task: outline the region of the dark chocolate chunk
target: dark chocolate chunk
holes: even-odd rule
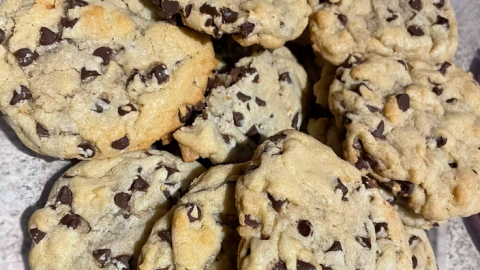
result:
[[[99,47],[101,48],[97,48],[93,53],[93,55],[98,57],[102,58],[103,62],[103,65],[108,65],[110,62],[111,56],[113,53],[112,49],[111,49],[108,47]]]
[[[292,80],[289,74],[289,72],[285,72],[279,75],[279,81],[282,81],[292,84]]]
[[[454,162],[452,163],[447,164],[452,168],[457,168],[458,166],[458,164]]]
[[[255,100],[256,104],[260,107],[266,106],[266,102],[264,100],[257,98],[255,98]]]
[[[28,88],[26,86],[20,85],[20,89],[19,90],[15,90],[14,89],[12,98],[10,102],[10,105],[15,105],[20,102],[26,100],[26,101],[30,101],[32,98],[32,94]]]
[[[90,142],[89,141],[85,141],[76,146],[80,149],[81,149],[81,153],[79,155],[85,158],[90,158],[94,157],[96,153],[96,149],[94,145]]]
[[[185,207],[187,210],[187,215],[190,222],[191,223],[192,223],[201,219],[201,211],[200,207],[194,204],[188,203]]]
[[[230,136],[225,134],[221,134],[223,140],[226,144],[230,144],[231,137]]]
[[[243,126],[244,115],[242,113],[238,112],[233,112],[233,118],[235,126],[239,127]]]
[[[240,32],[243,38],[245,38],[251,33],[252,33],[255,27],[255,24],[248,22],[246,22],[241,25],[240,26]]]
[[[39,43],[42,45],[47,46],[45,45],[50,45],[56,42],[59,38],[58,34],[57,34],[49,29],[50,28],[42,27],[41,26],[40,32],[41,34]]]
[[[171,231],[169,231],[163,230],[165,231],[160,231],[157,235],[160,239],[162,241],[169,243],[171,246],[172,244],[172,238]]]
[[[46,233],[42,231],[37,228],[32,228],[34,229],[30,229],[29,232],[32,239],[36,244],[40,243],[40,242],[46,235]]]
[[[138,191],[146,192],[147,191],[149,187],[149,183],[142,178],[142,177],[138,175],[132,184],[129,190],[133,192]]]
[[[301,261],[302,260],[297,260],[297,270],[316,270],[316,267],[313,265],[307,262]]]
[[[412,258],[412,265],[414,269],[416,269],[418,261],[417,260],[416,256],[413,255]]]
[[[119,207],[125,209],[129,206],[128,205],[131,195],[127,193],[122,192],[115,194],[114,200],[115,204]]]
[[[158,64],[154,69],[149,72],[148,77],[148,78],[152,78],[153,73],[157,79],[159,85],[160,84],[167,82],[170,76],[170,74],[165,64]]]
[[[0,44],[2,44],[5,40],[6,36],[5,32],[1,29],[0,30]]]
[[[439,69],[439,72],[443,75],[445,75],[447,70],[451,65],[449,62],[444,62]]]
[[[449,98],[451,99],[447,99],[446,102],[449,103],[456,103],[457,101],[457,99],[455,98]]]
[[[255,228],[261,225],[261,224],[262,223],[258,222],[250,217],[250,215],[245,215],[244,222],[247,226],[249,226],[253,228]]]
[[[442,136],[438,137],[436,140],[437,148],[439,148],[445,145],[446,145],[447,141],[447,138]]]
[[[98,76],[101,74],[94,70],[92,71],[85,69],[87,68],[82,68],[81,71],[81,78],[82,82],[89,82],[93,80]]]
[[[279,261],[270,269],[273,270],[287,270],[287,268],[284,262],[283,261]]]
[[[64,225],[70,228],[75,229],[81,224],[81,218],[79,215],[75,214],[67,214],[60,220],[59,224]]]
[[[334,243],[332,245],[326,252],[342,251],[343,251],[341,243],[338,241],[334,241]]]
[[[80,0],[72,0],[70,1],[71,5],[70,3],[70,8],[72,8],[72,9],[78,6],[81,7],[87,6],[88,4],[87,2]]]
[[[118,109],[118,113],[120,116],[124,116],[132,112],[138,111],[137,110],[133,104],[126,104],[128,105],[120,106]]]
[[[337,17],[340,22],[341,22],[343,26],[347,26],[346,25],[348,21],[348,20],[347,16],[343,14],[339,14]]]
[[[24,49],[20,49],[14,53],[15,57],[18,59],[20,67],[21,66],[28,66],[32,64],[39,56],[38,53],[27,48],[22,48]]]
[[[277,200],[269,193],[268,192],[268,197],[272,204],[272,206],[277,212],[281,212],[280,211],[282,207],[287,201],[288,200]]]
[[[182,115],[180,110],[178,113],[180,122],[184,124],[187,123],[187,122],[192,116],[193,111],[191,107],[190,106],[186,106],[185,109],[185,113],[186,114]]]
[[[379,112],[383,111],[382,110],[378,108],[373,106],[367,105],[368,110],[373,113]]]
[[[42,124],[38,123],[36,125],[36,131],[39,137],[42,138],[48,138],[50,136],[49,132]]]
[[[180,5],[178,1],[162,0],[161,3],[161,7],[165,12],[169,14],[173,14],[178,13],[180,9]]]
[[[422,7],[422,3],[421,0],[410,0],[409,3],[412,8],[413,9],[419,11],[420,11]]]
[[[243,92],[238,92],[237,95],[236,95],[239,100],[243,102],[247,102],[247,101],[251,100],[251,97],[242,93]]]
[[[440,8],[444,7],[445,3],[445,0],[440,0],[436,3],[433,3],[433,5],[437,7],[438,9],[442,9]]]
[[[184,10],[184,14],[187,19],[189,16],[190,16],[193,5],[191,4],[190,4],[186,6]]]
[[[126,134],[125,136],[111,143],[111,147],[118,150],[122,150],[126,149],[129,145],[129,140]]]
[[[412,245],[414,241],[418,240],[420,239],[416,236],[414,235],[410,237],[409,240],[409,245]]]
[[[417,36],[419,37],[424,35],[424,31],[419,27],[415,25],[414,25],[407,27],[407,31],[413,36]]]
[[[377,188],[377,186],[376,182],[369,178],[370,177],[362,176],[361,179],[362,179],[362,183],[363,183],[366,189]]]
[[[132,256],[128,255],[122,255],[118,256],[113,259],[116,266],[118,270],[130,270],[130,263],[132,259]]]
[[[299,118],[299,112],[297,112],[294,116],[292,120],[292,122],[291,127],[295,129],[296,130],[298,130]]]
[[[435,24],[442,25],[446,28],[448,29],[450,28],[449,21],[448,19],[438,15],[437,18],[437,22],[436,20]]]
[[[370,133],[375,137],[379,139],[386,139],[385,135],[383,134],[384,132],[384,123],[382,120],[378,125],[376,129]]]
[[[397,96],[396,94],[397,104],[400,110],[404,111],[403,112],[407,111],[410,107],[410,98],[408,94],[398,94]]]
[[[61,24],[66,28],[73,28],[75,26],[79,19],[77,18],[73,18],[75,19],[70,20],[67,18],[61,18]]]
[[[343,194],[342,197],[342,201],[348,201],[348,198],[344,197],[348,194],[348,188],[342,183],[340,179],[337,178],[337,185],[334,190],[336,191],[337,189],[341,190],[342,194]]]
[[[358,158],[358,161],[354,164],[356,168],[360,170],[364,169],[368,170],[369,168],[369,163],[363,159],[362,158]]]
[[[111,254],[111,250],[109,249],[100,249],[93,251],[92,254],[96,260],[100,263],[102,267],[106,265],[105,264],[109,262]]]
[[[371,240],[369,238],[361,237],[356,237],[357,242],[362,246],[366,248],[371,249]]]
[[[225,8],[221,8],[220,11],[222,15],[222,23],[233,23],[237,21],[238,17],[238,13],[228,8],[224,7]]]
[[[440,85],[435,85],[433,89],[431,90],[438,96],[440,96],[443,92],[444,91],[442,86]]]
[[[72,191],[66,186],[62,186],[62,187],[58,193],[56,200],[56,203],[58,203],[66,205],[72,205],[73,197]]]
[[[217,12],[216,8],[205,3],[205,4],[202,5],[199,10],[201,13],[208,14],[212,16],[216,16],[218,12]]]
[[[307,237],[313,234],[312,228],[312,224],[307,220],[299,220],[297,226],[297,230],[302,236]]]
[[[380,222],[378,223],[374,223],[375,231],[377,233],[381,232],[383,228],[386,232],[388,228],[388,223],[384,222]]]

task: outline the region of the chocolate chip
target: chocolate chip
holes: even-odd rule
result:
[[[166,242],[170,244],[171,247],[172,243],[172,238],[171,231],[164,230],[159,232],[158,232],[157,236],[161,239],[159,240]]]
[[[125,115],[138,110],[132,105],[134,104],[129,104],[122,106],[118,108],[118,114],[121,116],[125,116]]]
[[[73,18],[75,19],[70,20],[67,18],[61,18],[61,24],[66,28],[73,28],[75,26],[79,19],[77,18]]]
[[[410,107],[410,98],[408,94],[398,94],[397,96],[396,94],[397,104],[400,110],[404,111],[403,112],[407,111]]]
[[[237,95],[236,95],[239,100],[243,102],[247,102],[247,101],[251,100],[251,97],[242,93],[243,92],[238,92]]]
[[[447,99],[446,102],[449,103],[456,103],[457,101],[457,99],[455,98],[450,98],[452,99]]]
[[[358,95],[362,96],[361,89],[362,87],[366,87],[365,88],[369,89],[366,84],[362,82],[362,83],[357,84],[354,89],[353,92],[357,93]]]
[[[70,8],[72,8],[72,9],[78,6],[81,7],[87,6],[88,4],[87,2],[80,0],[72,0],[70,1],[71,3]]]
[[[81,218],[79,215],[75,214],[67,214],[60,220],[59,224],[64,225],[70,228],[75,229],[81,224]]]
[[[357,138],[355,138],[352,145],[353,148],[359,150],[363,149],[363,145],[361,141]]]
[[[45,45],[50,45],[56,42],[59,38],[58,34],[57,34],[49,29],[50,28],[42,27],[41,27],[40,31],[41,35],[39,43],[42,45],[47,46]]]
[[[187,210],[187,215],[190,222],[191,223],[192,223],[201,219],[201,211],[200,207],[194,204],[188,203],[185,207]]]
[[[343,14],[339,14],[337,17],[344,27],[345,25],[346,27],[346,23],[347,25],[348,20],[347,16]]]
[[[255,27],[255,24],[248,22],[246,22],[241,25],[240,26],[240,32],[243,38],[245,38],[251,33],[252,33]]]
[[[56,203],[58,203],[71,206],[73,199],[73,195],[70,189],[66,186],[62,186],[62,187],[59,192],[56,199]]]
[[[181,192],[178,190],[170,190],[167,188],[166,187],[163,191],[163,193],[166,199],[167,199],[175,204],[177,203],[178,199],[181,195]],[[166,183],[164,184],[169,187],[174,187],[175,185],[176,184]]]
[[[337,185],[334,190],[340,189],[343,195],[342,196],[342,201],[348,201],[348,198],[344,197],[348,194],[348,188],[342,183],[340,179],[337,178]]]
[[[222,19],[222,23],[233,23],[237,21],[238,17],[238,13],[231,10],[231,9],[224,7],[225,8],[221,8]]]
[[[87,70],[86,68],[82,68],[81,71],[81,78],[82,82],[88,82],[92,81],[98,76],[101,74],[94,70],[92,71]]]
[[[316,270],[316,267],[311,264],[310,263],[299,260],[297,260],[297,270]]]
[[[165,12],[169,14],[173,14],[178,13],[180,9],[180,5],[178,1],[162,0],[161,3],[161,7]]]
[[[386,139],[385,135],[383,134],[384,132],[384,123],[382,120],[377,127],[376,130],[375,130],[372,132],[371,133],[373,136],[379,139]]]
[[[29,233],[30,233],[32,239],[37,245],[46,235],[46,233],[36,228],[32,228],[34,229],[30,229]]]
[[[261,136],[256,126],[254,125],[244,134],[248,137],[254,142],[258,144],[260,142],[261,138]]]
[[[243,126],[244,115],[242,113],[238,112],[233,112],[233,118],[235,126],[239,127]]]
[[[223,140],[226,144],[230,144],[231,137],[230,136],[225,134],[221,134]]]
[[[388,228],[388,224],[385,222],[380,222],[378,223],[374,223],[375,231],[377,233],[381,232],[382,230],[382,229],[386,231]]]
[[[238,67],[235,67],[235,68],[231,70],[230,75],[232,78],[232,82],[235,83],[240,80],[240,79],[256,73],[258,73],[258,71],[254,68],[253,68],[242,66]],[[254,83],[258,83],[259,78],[259,74],[257,74],[254,79],[253,81]]]
[[[250,215],[245,215],[244,221],[246,225],[251,227],[254,228],[255,228],[261,225],[261,224],[262,223],[258,222],[250,217]]]
[[[289,72],[285,72],[279,75],[279,81],[282,81],[292,84],[292,82],[291,78],[289,74]]]
[[[255,98],[255,101],[257,105],[261,107],[266,106],[266,102],[264,100],[257,98]]]
[[[168,167],[161,164],[158,164],[156,168],[154,169],[157,170],[163,168],[167,171],[167,178],[168,178],[175,173],[179,172],[179,170],[174,168]]]
[[[184,11],[186,19],[187,18],[190,16],[193,5],[191,4],[190,4],[186,6]]]
[[[114,258],[114,263],[117,267],[118,270],[129,270],[130,268],[130,261],[132,260],[132,256],[128,255],[121,255]]]
[[[441,136],[437,138],[436,141],[436,147],[439,148],[445,145],[446,145],[447,141],[447,138],[442,136]]]
[[[192,117],[192,112],[193,112],[191,107],[187,106],[185,108],[185,113],[186,114],[182,115],[180,109],[178,113],[180,122],[184,124]]]
[[[431,224],[433,225],[431,226],[435,227],[439,227],[439,224],[436,222],[435,222]]]
[[[272,141],[274,143],[278,143],[286,139],[287,135],[279,133],[279,134],[274,135],[268,138],[268,140]]]
[[[319,265],[322,267],[322,270],[334,270],[330,267],[326,266],[322,264]]]
[[[36,125],[36,131],[39,137],[42,138],[48,138],[50,136],[49,132],[42,124],[38,123]]]
[[[287,268],[284,262],[280,260],[281,261],[279,261],[270,269],[273,270],[287,270]]]
[[[418,261],[417,263],[417,260],[416,256],[414,256],[413,254],[412,259],[412,265],[415,270],[417,266]]]
[[[421,0],[410,0],[409,3],[411,7],[415,10],[420,11],[422,7],[422,3]]]
[[[444,6],[445,2],[445,0],[439,0],[438,2],[433,4],[435,6],[439,9],[440,9]]]
[[[203,102],[200,102],[197,104],[193,106],[193,110],[198,112],[203,111],[206,107],[207,106],[206,102],[202,101]]]
[[[133,192],[138,191],[146,192],[147,191],[149,187],[149,183],[142,178],[141,176],[137,176],[133,183],[132,184],[129,190]]]
[[[386,19],[387,22],[391,22],[397,19],[398,17],[399,16],[395,14],[394,15],[392,11],[391,14],[392,12],[392,16]]]
[[[32,98],[32,94],[29,89],[25,86],[21,85],[19,90],[15,90],[14,89],[12,98],[10,102],[10,105],[15,105],[20,102],[25,100],[30,101]]]
[[[358,158],[358,160],[355,164],[355,167],[360,170],[364,169],[368,170],[369,169],[369,165],[368,162],[361,158]]]
[[[414,241],[419,240],[419,238],[418,237],[414,235],[415,236],[412,236],[410,237],[408,243],[409,241],[409,245],[412,245]]]
[[[405,70],[408,70],[408,66],[406,62],[403,60],[397,60],[398,63],[402,64],[405,68]]]
[[[93,251],[92,254],[97,261],[103,266],[101,267],[105,266],[106,263],[109,262],[111,254],[111,250],[109,249],[100,249]]]
[[[441,66],[439,70],[439,72],[443,75],[445,75],[447,70],[451,65],[449,62],[444,62]]]
[[[126,134],[125,136],[111,143],[111,147],[117,150],[122,150],[126,149],[129,145],[129,140]]]
[[[338,241],[334,241],[334,243],[332,245],[326,252],[342,251],[343,251],[341,243]]]
[[[38,53],[27,48],[22,48],[24,49],[20,49],[14,53],[15,57],[18,59],[20,67],[21,66],[28,66],[32,64],[39,56]]]
[[[443,92],[444,90],[442,86],[438,85],[437,85],[431,90],[438,96],[440,96]]]
[[[96,149],[94,145],[90,142],[88,141],[85,141],[76,146],[79,148],[80,152],[80,154],[79,155],[85,158],[90,158],[94,157],[96,153]]]
[[[452,168],[457,168],[458,166],[458,164],[456,163],[448,163],[448,165]]]
[[[438,15],[437,18],[437,20],[435,24],[442,25],[448,29],[450,28],[449,21],[449,20],[443,17]]]
[[[294,116],[292,120],[291,127],[297,130],[298,130],[299,116],[299,112],[297,112]]]
[[[400,190],[397,195],[398,196],[403,197],[407,197],[413,193],[414,189],[414,184],[413,184],[410,182],[398,180],[394,180],[396,181],[394,182],[400,186]]]
[[[0,30],[0,44],[2,44],[5,40],[6,36],[5,32],[1,29]]]
[[[93,55],[98,57],[102,58],[103,62],[103,65],[107,65],[110,63],[111,55],[114,52],[108,47],[99,47],[101,48],[97,48],[93,53]]]
[[[199,10],[200,10],[201,13],[208,14],[212,16],[216,16],[217,15],[217,11],[216,8],[205,3],[205,4],[202,5]]]
[[[381,109],[378,108],[373,106],[367,105],[368,110],[373,113],[380,112],[381,112]]]
[[[268,197],[272,204],[272,206],[277,212],[281,212],[280,211],[283,206],[287,201],[288,200],[277,200],[269,193],[268,192]]]
[[[368,238],[360,237],[356,237],[357,242],[362,246],[366,248],[371,249],[371,240]]]
[[[414,25],[407,27],[408,32],[413,36],[422,36],[424,35],[424,31],[419,27],[415,25]]]
[[[125,209],[129,206],[128,205],[131,195],[127,193],[122,192],[115,194],[114,200],[115,204],[119,207]]]
[[[167,82],[170,76],[170,73],[166,66],[164,64],[160,64],[156,66],[148,75],[149,78],[152,78],[152,74],[154,74],[157,79],[159,85],[160,84]]]
[[[312,224],[307,220],[300,220],[297,225],[297,230],[302,236],[306,237],[310,236],[313,232],[312,231]]]
[[[374,180],[373,182],[369,177],[363,176],[360,178],[362,179],[362,183],[363,183],[366,189],[376,188],[377,186]]]

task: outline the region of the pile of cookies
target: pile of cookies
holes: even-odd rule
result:
[[[437,269],[435,257],[424,230],[443,225],[449,218],[480,213],[480,91],[480,87],[471,75],[450,62],[457,48],[457,23],[449,0],[221,0],[5,0],[0,6],[0,111],[25,145],[36,152],[56,158],[84,160],[65,172],[53,187],[45,207],[33,213],[27,226],[33,241],[28,260],[32,270],[70,269],[153,270],[252,269],[278,270]]]

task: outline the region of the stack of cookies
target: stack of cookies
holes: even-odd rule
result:
[[[53,187],[45,207],[33,213],[27,226],[33,241],[28,260],[32,270],[77,269],[201,270],[205,269],[314,270],[437,269],[435,257],[424,230],[443,225],[449,218],[480,213],[480,88],[471,75],[450,62],[457,48],[457,22],[449,0],[209,0],[5,0],[0,6],[0,111],[25,145],[36,152],[56,158],[84,160],[65,172]]]

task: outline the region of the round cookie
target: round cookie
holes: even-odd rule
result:
[[[326,1],[308,0],[316,12],[310,17],[309,28],[314,49],[321,53],[326,60],[336,65],[342,64],[352,54],[357,53],[364,54],[373,53],[385,56],[393,56],[405,59],[429,61],[439,63],[450,60],[454,55],[458,44],[457,23],[454,11],[449,0],[391,0],[387,1],[371,0],[332,0]]]
[[[308,23],[308,17],[311,13],[311,9],[305,0],[274,0],[270,1],[256,0],[252,1],[242,0],[215,0],[211,1],[199,0],[150,0],[157,6],[166,13],[177,17],[181,16],[184,24],[194,29],[219,38],[224,34],[234,34],[234,38],[243,46],[250,46],[254,44],[259,44],[265,48],[272,49],[281,47],[285,42],[295,39],[301,35]]]
[[[152,150],[131,152],[115,158],[80,163],[68,170],[54,185],[44,208],[36,211],[29,220],[28,229],[33,241],[29,256],[29,263],[32,270],[76,269],[81,270],[102,269],[115,270],[135,269],[141,247],[146,240],[154,222],[168,211],[182,193],[186,192],[192,180],[206,170],[198,163],[184,163],[180,158],[166,152]]]
[[[142,248],[139,266],[139,270],[173,269],[184,270],[225,270],[236,269],[237,253],[239,239],[236,229],[238,225],[238,217],[235,205],[235,185],[239,175],[243,173],[244,165],[228,165],[213,167],[194,181],[190,190],[171,211],[156,222],[146,244]]]
[[[405,226],[405,230],[410,247],[412,251],[412,258],[413,268],[416,270],[436,270],[438,269],[435,258],[435,254],[424,230]]]
[[[228,74],[220,74],[209,82],[213,87],[205,103],[200,109],[202,114],[197,117],[191,126],[184,127],[174,133],[174,138],[179,142],[185,161],[195,160],[199,157],[208,158],[215,164],[221,163],[242,162],[249,160],[253,155],[254,150],[260,142],[282,130],[299,128],[305,115],[306,97],[308,90],[308,80],[305,72],[287,48],[283,47],[271,52],[267,50],[253,56],[244,58],[237,62],[234,69]]]
[[[386,202],[378,190],[371,186],[370,179],[364,176],[349,163],[338,158],[331,149],[306,134],[295,131],[283,131],[263,143],[256,151],[248,172],[238,180],[236,191],[236,204],[239,215],[240,226],[238,231],[242,239],[240,244],[238,269],[366,269],[412,269],[412,256],[401,221],[390,204]]]
[[[0,109],[9,123],[26,146],[39,153],[59,158],[98,159],[119,156],[122,152],[146,149],[154,142],[183,125],[181,111],[187,106],[195,105],[202,100],[209,74],[216,64],[212,45],[207,36],[162,22],[153,22],[150,18],[152,14],[137,1],[130,0],[126,3],[117,0],[65,1],[44,0],[26,1],[6,0],[0,7],[0,28],[6,35],[0,47]]]
[[[347,135],[344,144],[344,158],[363,171],[371,175],[385,188],[398,197],[408,199],[408,207],[428,220],[438,221],[448,219],[455,216],[468,216],[480,212],[480,178],[477,173],[480,169],[480,86],[473,80],[472,76],[453,64],[446,62],[442,64],[429,64],[419,61],[409,62],[399,59],[371,55],[362,60],[354,59],[349,66],[339,67],[335,80],[330,88],[329,107],[336,118],[337,126],[346,129]]]

